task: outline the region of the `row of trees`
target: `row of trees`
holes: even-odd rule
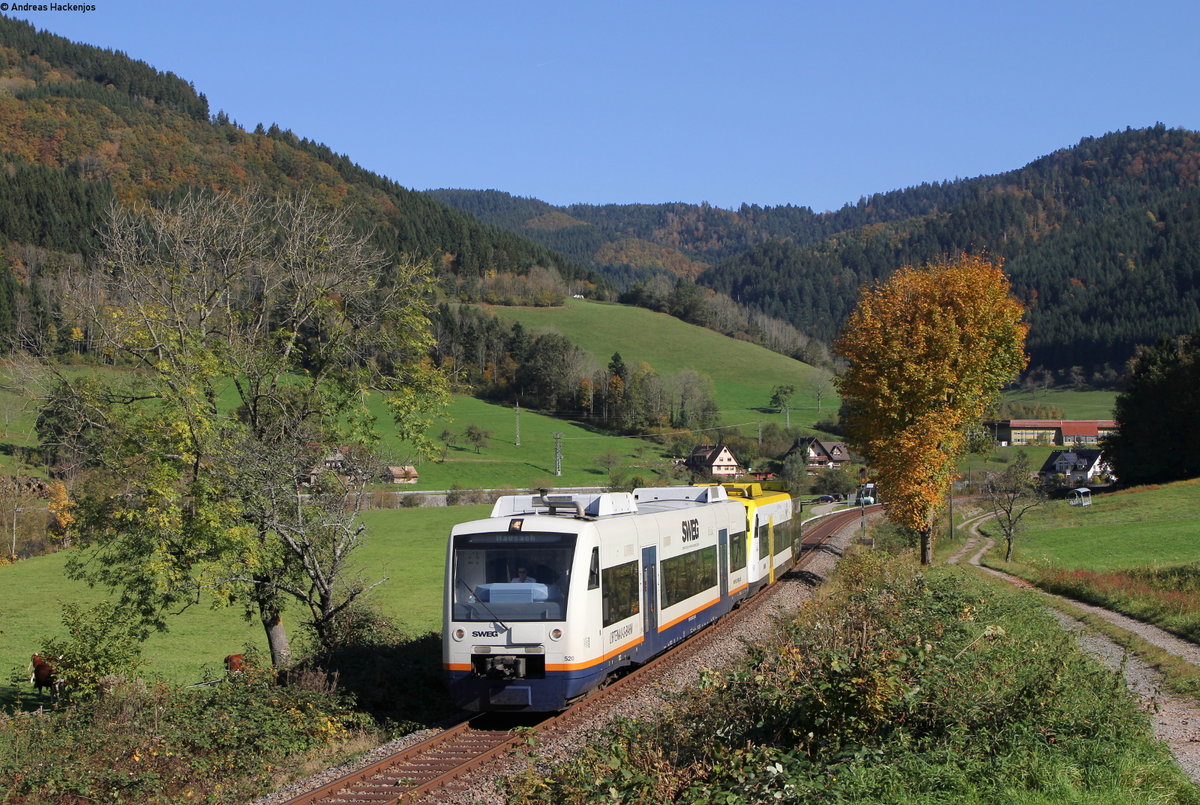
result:
[[[711,377],[688,368],[671,377],[662,377],[646,363],[628,364],[620,354],[614,354],[606,367],[598,367],[589,355],[558,333],[529,334],[519,322],[509,325],[495,316],[473,307],[443,303],[433,312],[434,361],[458,386],[472,389],[491,398],[589,422],[625,433],[649,433],[668,428],[701,429],[714,426],[718,414]]]
[[[671,315],[683,321],[710,329],[728,336],[751,342],[812,365],[826,366],[831,363],[827,344],[801,331],[784,319],[766,315],[753,308],[736,302],[729,296],[698,285],[686,278],[669,278],[663,274],[656,274],[643,281],[637,282],[618,296],[618,301]]]

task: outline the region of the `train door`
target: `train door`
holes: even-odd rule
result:
[[[775,552],[776,554],[775,542],[774,517],[768,519],[767,535],[768,543],[768,580],[772,585],[775,581]]]
[[[803,535],[802,531],[803,523],[803,511],[802,504],[798,504],[799,510],[793,510],[790,522],[790,531],[792,539],[792,565],[794,566],[798,563],[802,549],[802,543]]]
[[[643,572],[643,602],[644,634],[647,642],[653,641],[657,631],[657,608],[658,610],[656,546],[644,547],[642,552]]]
[[[765,569],[762,562],[763,552],[762,542],[765,538],[759,513],[754,513],[750,519],[750,532],[749,559],[752,570],[749,579],[755,590],[765,577]]]
[[[719,584],[720,582],[720,595],[723,600],[727,598],[729,593],[729,569],[728,546],[729,541],[728,534],[728,529],[719,529],[718,534]]]

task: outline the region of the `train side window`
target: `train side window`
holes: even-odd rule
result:
[[[769,523],[761,523],[758,527],[758,537],[759,541],[758,548],[758,559],[762,559],[766,558],[770,551],[769,538]]]
[[[635,560],[624,564],[604,569],[602,573],[603,590],[602,597],[602,619],[604,628],[608,626],[638,613],[639,609],[639,587],[638,562]]]
[[[775,543],[776,553],[779,554],[785,551],[793,548],[795,527],[795,521],[790,519],[776,524],[775,529],[776,538]]]
[[[716,586],[718,572],[716,546],[710,546],[700,550],[663,560],[661,564],[662,582],[662,606],[665,608],[678,603]]]
[[[746,532],[739,532],[732,535],[729,542],[729,566],[731,572],[743,569],[746,565],[746,547],[747,537]]]
[[[587,589],[591,590],[600,588],[600,574],[599,551],[598,547],[593,547],[591,553],[588,582]]]

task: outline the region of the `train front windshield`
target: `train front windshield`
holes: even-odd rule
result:
[[[540,533],[459,535],[454,538],[452,566],[452,619],[457,621],[564,621],[576,537],[572,534]]]

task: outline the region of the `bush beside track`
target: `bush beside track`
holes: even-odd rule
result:
[[[118,682],[105,696],[56,711],[0,716],[0,802],[63,805],[90,802],[121,803],[243,802],[271,786],[274,774],[283,767],[348,742],[354,733],[373,727],[369,718],[352,710],[345,699],[319,690],[278,686],[269,671],[249,671],[206,689],[190,690],[136,680]]]
[[[925,570],[896,559],[861,552],[842,561],[836,584],[819,600],[782,624],[773,643],[755,648],[746,663],[726,671],[709,673],[702,691],[682,697],[672,713],[656,721],[623,721],[574,759],[546,773],[534,768],[509,783],[510,803],[641,801],[701,803],[757,803],[766,801],[1020,803],[1079,801],[1114,803],[1199,803],[1200,794],[1178,769],[1165,747],[1153,739],[1148,724],[1119,678],[1084,657],[1041,606],[1026,598],[997,590],[957,570]]]

